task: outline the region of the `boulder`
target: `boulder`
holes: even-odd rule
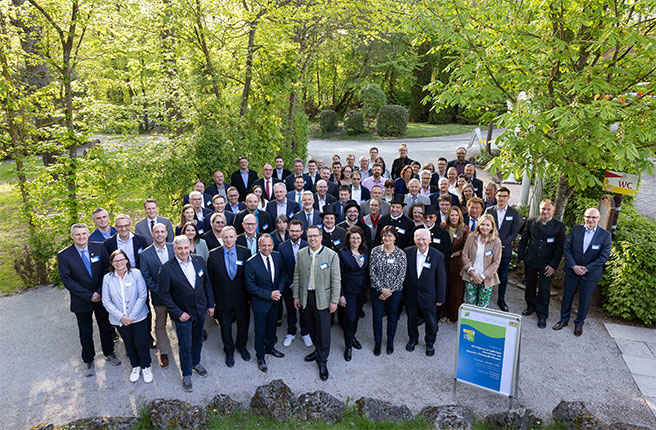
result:
[[[221,394],[217,395],[211,399],[206,408],[208,413],[214,413],[218,414],[222,416],[227,416],[232,415],[236,412],[241,409],[241,405],[226,395]]]
[[[507,411],[500,412],[488,415],[484,421],[488,429],[509,430],[528,430],[542,425],[543,421],[535,415],[533,410],[529,409],[520,408]]]
[[[335,397],[323,391],[314,392],[302,394],[298,399],[296,404],[297,410],[295,415],[298,420],[303,422],[319,420],[324,421],[331,425],[343,418],[345,411],[345,404]]]
[[[69,430],[131,430],[137,422],[137,418],[131,417],[93,417],[89,418],[84,418],[73,421],[61,427]]]
[[[251,400],[250,407],[255,414],[269,417],[282,423],[292,416],[295,403],[295,398],[294,394],[291,390],[281,379],[277,379],[270,382],[269,384],[258,387],[254,395]]]
[[[400,406],[395,406],[388,402],[367,397],[363,397],[355,402],[358,413],[366,417],[373,422],[387,421],[402,422],[410,421],[414,418],[408,407],[404,405]]]
[[[41,424],[34,425],[34,426],[29,429],[31,430],[56,430],[56,428],[54,424],[48,423],[39,423]]]
[[[609,430],[651,430],[647,427],[639,426],[631,424],[623,423],[612,423],[614,424],[610,424],[607,428]]]
[[[446,405],[442,406],[428,406],[423,408],[420,413],[429,423],[434,423],[436,429],[470,430],[473,424],[473,413],[469,408],[457,405]]]
[[[146,409],[154,429],[184,428],[185,429],[204,429],[206,425],[206,417],[205,410],[199,406],[195,406],[183,401],[178,400],[156,399],[147,404]]]
[[[554,422],[563,425],[569,430],[600,430],[604,429],[604,424],[589,412],[583,402],[579,401],[570,402],[562,401],[552,410],[552,418]]]

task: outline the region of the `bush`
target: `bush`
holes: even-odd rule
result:
[[[376,124],[377,134],[380,136],[402,136],[406,133],[408,121],[408,112],[405,107],[397,105],[384,105],[379,111],[376,120]]]
[[[376,118],[380,108],[386,104],[387,98],[384,92],[375,84],[368,83],[362,86],[360,90],[359,97],[362,104],[362,112],[368,126],[371,126],[372,122]]]
[[[322,135],[326,135],[333,132],[337,131],[337,126],[338,118],[337,113],[333,110],[323,110],[320,114],[320,123],[321,131]]]
[[[361,134],[365,132],[364,121],[362,113],[358,111],[349,111],[344,118],[344,127],[348,135],[356,135]]]
[[[601,283],[605,299],[604,308],[613,315],[630,320],[638,319],[646,324],[656,324],[656,258],[656,225],[651,221],[639,215],[632,206],[623,206],[621,212],[617,230],[614,236],[611,253],[604,278]]]

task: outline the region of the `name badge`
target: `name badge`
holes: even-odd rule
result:
[[[138,247],[137,253],[141,253],[143,249],[141,246],[139,249]]]
[[[511,221],[515,218],[512,216],[506,216],[505,219],[507,221]]]
[[[269,225],[268,227],[268,224],[266,224],[262,226],[263,231],[264,230],[268,229]]]
[[[591,245],[591,246],[593,250],[598,250],[600,249],[600,245],[596,244],[598,245],[593,245],[595,244]]]
[[[337,239],[333,241],[333,243],[336,247],[337,246],[341,244],[341,240],[339,239]]]
[[[489,249],[491,250],[484,251],[486,252],[484,253],[486,256],[493,255],[493,250]]]
[[[328,263],[324,262],[325,263],[321,263],[320,266],[321,269],[326,269],[330,267]]]
[[[397,227],[397,232],[400,234],[406,235],[404,234],[406,234],[406,230],[402,228]]]
[[[457,233],[454,233],[452,237],[455,238],[459,237],[458,236]]]
[[[202,277],[204,275],[204,271],[202,269],[197,273],[198,275],[198,277]]]
[[[323,224],[317,224],[317,228],[318,227],[322,229],[323,228]]]
[[[130,287],[132,286],[132,282],[126,282],[125,285],[126,287]]]
[[[439,243],[441,243],[441,239],[439,238],[433,238],[433,243],[441,244]]]
[[[395,260],[396,262],[395,258],[388,258],[387,261],[388,264],[395,264]]]
[[[291,218],[289,219],[293,218],[294,214],[295,213],[291,212],[288,214],[288,218]]]
[[[550,237],[546,239],[547,243],[553,243],[555,242],[555,238],[554,237]]]
[[[431,263],[425,262],[424,261],[423,266],[424,268],[429,269],[431,268]]]
[[[99,261],[99,257],[97,256],[93,256],[90,258],[90,262],[93,263],[95,263]]]
[[[474,187],[474,190],[477,192],[479,189],[480,188]]]
[[[203,234],[204,233],[204,229],[200,228],[201,229],[198,229],[199,234]]]
[[[241,260],[237,260],[236,263],[236,265],[241,266],[243,266],[244,262]]]
[[[362,255],[360,256],[359,257],[360,261],[364,261],[365,259],[366,258]]]

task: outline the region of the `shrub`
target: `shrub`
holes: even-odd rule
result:
[[[397,105],[384,105],[379,111],[376,120],[376,124],[377,134],[380,136],[401,136],[406,133],[408,120],[408,112],[405,107]]]
[[[368,126],[371,126],[372,122],[376,118],[380,108],[386,104],[387,98],[384,92],[375,84],[368,83],[362,86],[360,90],[359,97],[362,104],[362,110],[364,118]]]
[[[335,132],[337,130],[337,126],[338,118],[337,113],[333,110],[323,110],[320,114],[320,123],[321,131],[322,135],[324,135]]]
[[[611,254],[604,277],[601,283],[605,299],[604,308],[613,315],[630,320],[638,319],[647,324],[652,324],[656,323],[656,262],[656,224],[646,218],[639,215],[632,206],[623,205],[617,229],[613,239]]]
[[[361,134],[365,132],[364,121],[362,113],[358,111],[349,111],[344,118],[344,127],[348,135],[356,135]]]

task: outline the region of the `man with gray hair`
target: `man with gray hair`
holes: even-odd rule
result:
[[[405,195],[404,202],[405,203],[404,214],[406,216],[411,217],[408,212],[410,206],[416,203],[422,203],[425,205],[431,205],[429,197],[424,196],[419,193],[421,187],[419,179],[413,178],[408,183],[408,188],[409,192]]]
[[[139,261],[139,253],[148,246],[147,240],[142,236],[131,232],[132,225],[131,218],[126,214],[118,214],[115,218],[114,222],[117,233],[104,241],[104,245],[109,255],[117,249],[123,250],[127,255],[131,267],[140,268]]]
[[[192,206],[194,210],[197,222],[197,227],[200,235],[207,231],[211,228],[209,224],[210,219],[211,215],[214,211],[210,209],[204,207],[203,200],[203,195],[198,191],[192,191],[189,195],[189,201]]]

